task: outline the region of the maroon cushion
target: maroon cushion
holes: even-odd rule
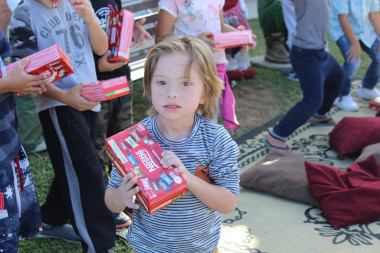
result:
[[[330,134],[329,138],[329,142],[332,148],[342,155],[353,156],[359,156],[363,148],[371,144],[380,143],[380,117],[345,117],[336,125]]]
[[[314,164],[307,161],[305,163],[307,176],[310,188],[313,194],[321,204],[324,215],[328,222],[332,225],[334,229],[339,229],[354,224],[373,221],[380,217],[380,168],[373,155],[364,160],[353,164],[348,167],[346,171],[342,171],[330,166]]]

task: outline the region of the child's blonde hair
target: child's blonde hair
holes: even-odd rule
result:
[[[148,54],[147,59],[145,64],[143,84],[144,90],[144,94],[151,102],[151,84],[153,75],[160,57],[164,55],[179,53],[188,53],[190,59],[186,69],[186,74],[188,81],[190,78],[190,71],[191,67],[194,62],[198,64],[200,73],[204,87],[204,91],[205,103],[198,106],[198,112],[203,116],[212,120],[218,111],[217,102],[224,87],[223,82],[219,79],[214,61],[213,54],[208,45],[199,39],[193,37],[177,36],[171,36],[154,46]],[[158,113],[152,106],[148,111],[149,116]]]

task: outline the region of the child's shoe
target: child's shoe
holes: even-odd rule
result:
[[[124,228],[129,227],[132,222],[129,216],[123,212],[119,212],[121,213],[114,213],[116,226],[116,229],[120,229]]]
[[[356,93],[358,97],[365,99],[371,99],[380,96],[380,91],[376,88],[370,89],[364,88],[361,86],[357,89]]]
[[[252,79],[256,74],[256,73],[255,69],[251,68],[247,68],[246,70],[242,71],[243,75],[244,78],[247,79]]]
[[[231,71],[226,71],[227,76],[229,81],[238,80],[242,79],[243,77],[243,72],[238,70],[233,70]]]
[[[350,111],[348,112],[356,111],[360,108],[359,107],[355,101],[353,99],[351,95],[351,94],[348,95],[336,98],[335,105],[339,108],[345,111]]]

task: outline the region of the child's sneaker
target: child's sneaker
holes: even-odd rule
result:
[[[294,81],[298,82],[299,80],[296,72],[292,69],[285,69],[287,70],[282,70],[280,71],[283,76],[292,81]]]
[[[233,70],[231,71],[226,71],[227,76],[229,81],[238,80],[242,79],[243,77],[243,72],[238,70]]]
[[[355,101],[353,99],[350,93],[349,95],[340,97],[337,98],[335,104],[337,107],[345,111],[351,111],[349,112],[356,111],[360,108],[359,107]]]
[[[356,91],[357,96],[364,99],[371,99],[380,96],[380,91],[376,88],[371,89],[363,88],[361,85]]]
[[[116,229],[120,229],[124,228],[129,227],[132,222],[129,216],[123,212],[119,212],[121,213],[114,213],[116,226]]]
[[[65,224],[61,226],[47,225],[49,224],[42,223],[42,229],[41,233],[36,235],[37,238],[39,238],[43,239],[48,238],[61,239],[67,242],[76,243],[80,243],[81,239],[75,232],[72,226],[68,224]]]
[[[243,75],[244,78],[247,79],[252,79],[256,74],[256,73],[255,69],[251,68],[247,68],[246,70],[242,71]]]

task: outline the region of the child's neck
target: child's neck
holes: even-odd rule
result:
[[[166,121],[165,122],[158,116],[156,120],[156,122],[159,132],[166,138],[172,140],[180,140],[188,137],[191,133],[193,128],[194,120],[185,124],[183,124],[176,122],[175,123]]]

